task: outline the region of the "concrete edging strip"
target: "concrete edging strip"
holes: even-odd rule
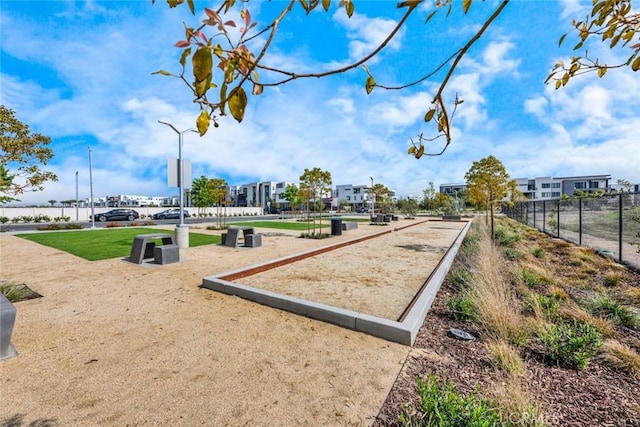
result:
[[[412,308],[402,322],[395,321],[307,300],[224,280],[230,277],[238,278],[243,277],[241,273],[247,270],[254,270],[262,265],[268,265],[276,262],[298,257],[309,252],[317,252],[317,249],[251,266],[203,278],[202,287],[223,293],[240,297],[248,300],[310,318],[322,321],[409,346],[413,344],[428,312],[471,225],[470,220],[461,231],[447,253],[431,276],[427,284],[416,298]]]

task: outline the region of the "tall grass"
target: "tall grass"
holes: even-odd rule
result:
[[[476,273],[473,278],[470,294],[475,304],[477,312],[477,321],[484,330],[486,335],[496,340],[502,339],[508,342],[521,346],[526,336],[520,302],[511,289],[509,279],[509,274],[504,274],[512,268],[505,261],[499,249],[492,243],[485,226],[478,229],[482,237],[478,242],[478,249],[482,256],[475,258],[475,267]]]

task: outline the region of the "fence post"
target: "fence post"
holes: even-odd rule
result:
[[[546,201],[543,200],[543,211],[542,222],[543,220],[542,229],[543,233],[546,233]]]
[[[582,246],[582,226],[583,228],[582,221],[582,198],[578,198],[579,210],[579,246]]]
[[[560,235],[560,201],[558,198],[557,203],[557,236],[559,239]]]
[[[536,228],[536,203],[534,199],[533,204],[533,228]]]
[[[621,193],[618,195],[619,199],[619,242],[618,240],[619,247],[619,259],[618,261],[621,265],[623,258],[622,254],[622,250],[623,244],[622,246],[623,218],[623,197],[622,199],[623,194]]]

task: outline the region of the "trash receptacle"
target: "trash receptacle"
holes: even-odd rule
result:
[[[331,218],[331,235],[341,235],[342,233],[342,222],[341,218],[337,217],[333,217],[335,218]]]

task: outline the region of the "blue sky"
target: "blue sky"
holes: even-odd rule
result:
[[[603,174],[640,183],[640,75],[629,71],[612,71],[602,80],[593,75],[577,78],[559,92],[543,83],[556,60],[569,57],[573,39],[559,49],[558,38],[570,29],[571,18],[583,18],[591,1],[516,1],[512,2],[460,65],[445,94],[451,100],[457,95],[464,100],[454,121],[453,142],[443,156],[418,159],[406,155],[411,138],[434,131],[422,121],[436,88],[436,79],[402,91],[375,90],[368,96],[364,89],[366,74],[362,69],[324,79],[301,80],[265,90],[261,97],[250,96],[244,121],[238,125],[231,116],[221,118],[219,128],[213,128],[204,136],[185,134],[184,158],[193,161],[193,176],[222,177],[232,186],[258,180],[297,181],[304,168],[319,167],[332,173],[334,184],[370,184],[369,176],[393,189],[401,196],[421,194],[431,180],[436,184],[462,181],[472,162],[492,154],[500,159],[512,178]],[[44,192],[22,194],[21,201],[26,204],[75,198],[75,174],[78,170],[80,199],[89,197],[88,147],[92,147],[94,192],[96,196],[124,194],[149,195],[176,195],[178,190],[167,187],[166,159],[178,156],[177,134],[157,120],[169,121],[179,129],[194,127],[198,109],[180,80],[150,74],[160,69],[178,72],[180,51],[172,45],[184,37],[183,21],[194,27],[203,18],[202,8],[216,3],[196,0],[196,17],[184,6],[169,10],[164,0],[114,1],[1,1],[0,6],[0,102],[15,111],[17,117],[36,131],[52,137],[55,156],[46,167],[58,174],[59,182],[48,183]],[[284,22],[265,64],[305,72],[330,69],[368,54],[402,13],[392,1],[356,0],[356,13],[348,20],[335,1],[329,13],[317,11],[305,17],[300,8]],[[416,80],[465,42],[497,5],[497,1],[474,2],[468,17],[461,16],[459,1],[447,19],[442,12],[425,26],[424,22],[433,2],[425,2],[401,32],[369,66],[378,83],[390,86]],[[260,29],[285,5],[283,0],[247,4]],[[589,51],[595,56],[613,58],[617,53],[595,44]]]

